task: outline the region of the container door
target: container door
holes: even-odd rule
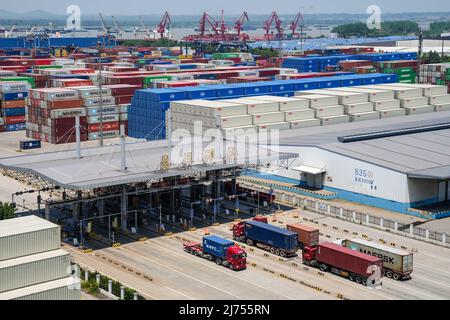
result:
[[[315,180],[315,182],[314,187],[318,189],[322,189],[323,187],[323,174],[321,173],[319,174],[318,174],[314,176]]]
[[[439,202],[447,201],[446,200],[447,190],[447,186],[446,182],[442,182],[438,184]]]

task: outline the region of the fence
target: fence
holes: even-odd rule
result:
[[[307,210],[365,226],[387,231],[407,237],[450,248],[450,236],[444,233],[433,231],[415,226],[412,224],[405,224],[392,220],[364,213],[353,211],[345,208],[337,207],[321,201],[317,201],[301,197],[295,194],[279,190],[274,190],[274,194],[278,202],[288,205],[303,207]],[[239,182],[244,185],[256,190],[266,193],[269,188],[252,184]]]

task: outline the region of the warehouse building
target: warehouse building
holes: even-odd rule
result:
[[[342,125],[286,131],[281,133],[280,152],[290,152],[299,154],[299,158],[287,169],[279,170],[268,178],[300,185],[307,190],[328,190],[324,197],[322,192],[317,195],[325,199],[338,198],[425,218],[438,218],[450,216],[449,198],[450,194],[449,182],[450,178],[450,111],[440,113],[424,114],[409,117],[367,121],[363,123],[353,123]],[[268,179],[267,173],[259,176]]]

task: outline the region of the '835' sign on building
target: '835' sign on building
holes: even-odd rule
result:
[[[354,177],[353,181],[355,185],[363,186],[372,190],[377,190],[377,186],[375,182],[374,171],[358,168],[357,167],[354,171]]]

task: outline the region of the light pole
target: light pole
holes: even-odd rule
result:
[[[104,143],[103,138],[103,103],[102,82],[103,82],[102,75],[102,67],[101,46],[101,41],[98,41],[97,46],[98,51],[99,55],[98,67],[99,71],[98,79],[99,83],[99,101],[100,127],[99,146],[103,146]]]
[[[193,227],[194,211],[194,205],[197,205],[203,203],[200,201],[195,201],[197,202],[193,202],[191,203],[190,218],[190,226],[188,227],[192,228]]]

